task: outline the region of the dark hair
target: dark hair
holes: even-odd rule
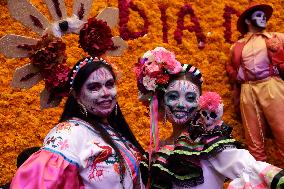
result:
[[[252,13],[253,15],[254,11],[257,11],[253,9],[254,10],[252,10],[247,13],[243,22],[243,28],[244,26],[245,35],[247,33],[249,29],[248,28],[248,24],[246,23],[246,19],[250,21],[251,23],[252,19]],[[238,38],[240,39],[244,37],[244,34],[243,34]]]
[[[115,151],[118,156],[120,165],[125,167],[122,156],[118,148],[115,143],[105,129],[101,125],[98,118],[94,115],[89,115],[86,117],[81,113],[80,108],[81,108],[77,101],[73,96],[74,95],[69,95],[65,105],[64,110],[60,118],[60,122],[65,121],[72,118],[72,117],[76,117],[81,119],[91,124],[100,134],[104,141],[108,143]],[[122,113],[120,109],[119,105],[117,105],[117,109],[112,111],[108,117],[108,121],[110,125],[115,131],[119,133],[129,141],[142,153],[144,153],[144,150],[138,142],[133,134]],[[96,70],[103,67],[107,69],[112,75],[115,81],[116,77],[111,66],[102,60],[97,61],[93,60],[92,62],[88,63],[79,70],[74,79],[72,86],[77,95],[80,91],[82,86],[89,76]],[[68,83],[70,83],[73,72],[76,68],[84,59],[83,59],[76,63],[76,64],[73,68],[71,74],[70,74]]]
[[[22,151],[17,157],[17,168],[19,168],[31,155],[41,149],[39,148],[41,147],[29,147],[31,148],[27,148]]]

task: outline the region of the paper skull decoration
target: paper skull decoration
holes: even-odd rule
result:
[[[199,101],[198,109],[200,114],[200,117],[198,121],[200,123],[208,129],[210,129],[216,126],[216,125],[220,125],[222,124],[223,108],[223,104],[221,98],[219,94],[215,92],[205,92],[204,94],[200,96]]]
[[[33,52],[37,52],[31,47],[35,47],[43,43],[43,39],[46,39],[45,35],[51,35],[57,38],[59,38],[66,34],[71,33],[79,34],[84,25],[89,22],[87,21],[93,0],[74,0],[73,5],[73,11],[72,16],[67,16],[64,0],[44,0],[52,16],[53,20],[49,21],[42,13],[27,0],[8,0],[7,5],[10,13],[13,18],[20,22],[25,26],[39,35],[39,38],[33,38],[12,34],[7,34],[0,39],[0,52],[8,58],[22,58],[26,57],[30,58],[34,55]],[[30,63],[16,69],[13,76],[12,86],[15,88],[23,88],[28,89],[40,82],[42,80],[46,80],[42,73],[45,72],[38,67],[31,61]],[[118,8],[111,7],[107,7],[100,12],[94,19],[103,21],[110,29],[117,25],[119,21],[119,12]],[[113,48],[106,49],[103,55],[116,56],[120,56],[127,47],[127,43],[120,37],[111,35],[111,39]],[[61,97],[57,98],[48,89],[46,85],[45,88],[42,92],[40,98],[42,109],[56,106],[61,102]],[[58,62],[58,65],[64,65],[66,58],[61,58],[62,62]],[[46,49],[42,45],[40,49]]]

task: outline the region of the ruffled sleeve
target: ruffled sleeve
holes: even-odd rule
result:
[[[248,151],[244,149],[225,149],[214,157],[209,159],[209,161],[212,165],[216,171],[229,178],[232,179],[227,189],[264,189],[268,188],[275,189],[279,189],[283,187],[284,180],[283,174],[283,170],[279,168],[264,162],[256,161],[252,155]]]
[[[76,165],[69,162],[65,160],[63,156],[51,152],[46,150],[42,150],[32,155],[20,168],[19,168],[14,177],[11,184],[10,188],[13,189],[82,189],[85,187],[80,183],[80,178],[78,174],[78,169]]]
[[[84,186],[80,185],[81,176],[79,171],[86,167],[88,157],[90,157],[90,152],[95,157],[100,152],[95,145],[88,141],[90,133],[88,128],[71,120],[71,121],[59,123],[51,130],[45,138],[42,150],[32,155],[17,171],[12,182],[11,188],[20,189],[77,189]],[[93,148],[93,151],[89,150]]]

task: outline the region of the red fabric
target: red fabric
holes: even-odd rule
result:
[[[279,71],[281,76],[284,76],[282,75],[284,72],[284,52],[283,41],[281,41],[277,35],[273,35],[273,38],[268,40],[266,40],[266,43],[268,51],[268,55],[273,65],[277,67]]]
[[[233,83],[237,82],[237,73],[239,68],[241,64],[242,55],[242,51],[245,45],[245,42],[236,42],[231,52],[232,53],[230,59],[231,57],[230,63],[229,61],[226,65],[226,70],[230,78]]]

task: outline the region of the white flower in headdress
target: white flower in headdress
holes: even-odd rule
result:
[[[142,58],[145,59],[147,59],[146,62],[154,62],[155,61],[155,57],[151,51],[150,49],[148,52],[147,50],[146,54],[145,52]]]
[[[25,26],[36,33],[41,37],[47,34],[51,34],[56,37],[61,37],[66,34],[71,33],[79,34],[81,29],[86,22],[92,5],[93,0],[74,0],[73,5],[73,12],[71,16],[67,16],[64,0],[44,0],[52,16],[53,21],[50,21],[27,0],[8,0],[7,3],[9,11],[12,17],[20,22]],[[8,58],[21,58],[30,56],[30,48],[19,48],[22,47],[27,47],[35,45],[40,41],[40,38],[29,38],[29,37],[11,34],[7,34],[0,39],[0,52]],[[30,88],[40,82],[43,78],[38,68],[31,63],[16,69],[13,77],[12,86],[16,88]],[[118,8],[107,7],[100,12],[97,16],[96,19],[105,21],[110,28],[112,28],[118,24],[119,20],[119,12]],[[105,55],[118,56],[127,48],[127,44],[123,39],[118,36],[111,37],[114,45],[119,48],[108,50]],[[41,108],[47,108],[57,106],[61,100],[55,99],[50,99],[50,92],[45,88],[41,94]]]
[[[143,84],[147,90],[151,91],[155,91],[156,87],[157,87],[156,82],[156,78],[152,78],[147,75],[148,76],[143,77]]]

